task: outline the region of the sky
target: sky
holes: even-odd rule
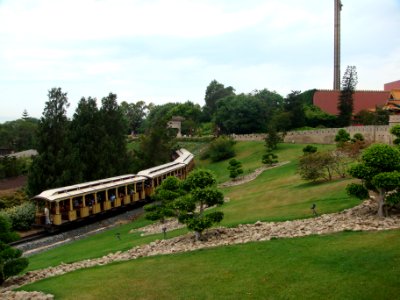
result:
[[[266,88],[285,96],[293,90],[328,89],[333,88],[334,0],[105,0],[0,0],[0,123],[20,118],[25,109],[31,117],[41,118],[49,89],[57,87],[68,93],[69,106],[68,115],[72,116],[81,98],[92,96],[100,100],[111,92],[117,94],[119,101],[136,102],[140,100],[157,104],[191,101],[203,106],[206,87],[214,79],[226,86],[231,86],[239,93],[248,93]],[[341,75],[350,64],[356,66],[358,75],[357,89],[382,90],[384,83],[400,80],[400,0],[342,0],[341,27]]]

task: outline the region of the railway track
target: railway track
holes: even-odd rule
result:
[[[25,236],[22,238],[16,241],[9,243],[10,246],[15,247],[22,244],[35,241],[36,240],[43,238],[49,235],[49,233],[48,233],[43,230],[30,235]]]
[[[105,216],[101,219],[92,220],[92,223],[85,219],[85,222],[79,222],[71,226],[72,224],[56,232],[48,233],[43,231],[30,235],[10,244],[10,245],[23,251],[23,256],[28,256],[51,249],[76,240],[110,229],[122,223],[120,222],[132,221],[143,214],[143,207],[141,206],[124,212],[118,211],[113,212],[112,216]]]

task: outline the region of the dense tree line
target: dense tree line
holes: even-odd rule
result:
[[[48,94],[48,100],[45,104],[45,108],[38,125],[37,147],[38,155],[33,160],[28,179],[28,190],[31,195],[37,194],[46,189],[119,175],[127,172],[130,167],[126,147],[126,134],[127,128],[123,114],[117,102],[117,96],[111,93],[101,100],[102,106],[98,110],[95,98],[82,98],[72,120],[68,119],[66,113],[69,105],[67,93],[62,92],[61,88],[52,88]]]
[[[143,100],[132,104],[125,101],[118,105],[116,95],[111,93],[102,99],[100,107],[95,98],[82,98],[71,120],[67,117],[66,112],[69,105],[67,94],[56,88],[50,90],[42,117],[38,120],[29,117],[26,110],[21,119],[0,125],[0,145],[13,147],[16,151],[35,147],[39,153],[32,165],[29,178],[29,190],[31,194],[37,193],[44,189],[89,180],[93,180],[116,175],[165,162],[176,145],[173,131],[165,129],[169,120],[174,116],[183,117],[182,134],[190,136],[209,134],[219,135],[230,134],[243,134],[263,132],[274,133],[305,127],[331,127],[347,125],[352,115],[352,97],[357,81],[356,69],[351,66],[345,74],[342,84],[343,88],[339,103],[340,117],[327,114],[312,104],[315,89],[303,92],[293,91],[285,97],[267,89],[257,90],[247,94],[236,94],[233,86],[227,86],[214,80],[207,86],[204,97],[205,103],[203,107],[190,101],[182,103],[167,103],[162,105],[146,104]],[[388,114],[378,108],[375,114],[364,112],[359,114],[359,121],[370,124],[380,124],[386,122]],[[144,134],[139,139],[139,146],[131,151],[131,159],[127,150],[126,134]]]
[[[39,120],[29,117],[26,110],[23,115],[20,119],[14,121],[6,122],[0,125],[0,147],[7,148],[11,149],[15,151],[21,151],[35,148],[35,144],[36,132]]]

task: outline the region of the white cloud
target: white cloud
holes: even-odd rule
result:
[[[69,0],[5,0],[0,3],[0,103],[0,121],[18,118],[26,108],[35,117],[40,116],[48,89],[58,85],[69,93],[72,111],[81,96],[93,96],[99,99],[111,92],[118,93],[119,99],[130,101],[142,100],[157,102],[192,100],[202,104],[206,87],[211,80],[216,79],[226,85],[231,85],[239,92],[248,93],[255,89],[266,88],[277,91],[284,96],[292,90],[304,90],[312,88],[331,88],[333,79],[333,1],[309,0],[201,0]],[[400,65],[400,41],[397,37],[400,26],[400,5],[398,0],[342,0],[344,5],[342,13],[342,73],[347,65],[357,65],[360,88],[381,88],[385,82],[398,80]]]

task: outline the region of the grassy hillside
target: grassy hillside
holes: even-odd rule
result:
[[[286,165],[264,171],[257,179],[246,184],[224,189],[225,194],[231,200],[222,207],[225,215],[222,225],[229,226],[245,223],[256,222],[257,220],[270,221],[279,221],[311,217],[310,207],[314,202],[317,206],[317,210],[319,214],[333,212],[354,206],[360,202],[356,199],[348,196],[345,191],[345,187],[352,179],[342,179],[318,184],[308,183],[301,179],[297,172],[298,158],[303,154],[302,150],[305,145],[293,144],[280,144],[276,151],[279,161],[291,161]],[[242,162],[244,170],[249,173],[262,166],[261,157],[265,151],[264,142],[238,142],[235,146],[237,154],[236,158]],[[219,182],[224,182],[230,179],[227,168],[229,160],[213,163],[208,160],[197,162],[197,166],[211,169],[217,176]],[[334,145],[318,145],[319,151],[334,149]]]
[[[277,151],[280,160],[291,160],[289,164],[273,169],[265,171],[255,180],[246,184],[222,190],[231,201],[227,203],[220,208],[226,215],[221,225],[228,226],[234,226],[240,223],[253,223],[258,220],[273,221],[281,221],[299,218],[306,218],[311,216],[310,207],[312,203],[317,203],[317,212],[322,213],[338,211],[355,205],[360,202],[345,195],[344,188],[349,180],[341,180],[320,184],[309,184],[303,181],[296,173],[297,158],[302,154],[303,145],[282,144]],[[32,256],[28,270],[36,269],[85,259],[99,257],[109,253],[128,249],[134,246],[150,242],[162,238],[161,234],[151,236],[141,237],[139,233],[129,234],[130,229],[140,227],[150,223],[142,218],[134,222],[88,238]],[[260,157],[264,149],[263,142],[240,142],[235,145],[239,158],[247,170],[255,169],[261,165]],[[211,164],[207,161],[199,163],[199,165],[213,169],[218,176],[219,181],[225,181],[227,161]],[[169,238],[187,231],[181,230],[173,233],[168,233]],[[121,241],[116,238],[116,232],[120,233]],[[329,148],[333,146],[319,146],[320,149]],[[192,147],[197,146],[193,143]]]
[[[172,255],[152,257],[83,270],[79,270],[56,278],[50,278],[22,288],[31,291],[38,290],[53,294],[59,299],[300,299],[397,299],[400,291],[398,280],[400,273],[400,230],[383,232],[347,232],[326,236],[312,236],[301,238],[276,240],[225,247]]]

